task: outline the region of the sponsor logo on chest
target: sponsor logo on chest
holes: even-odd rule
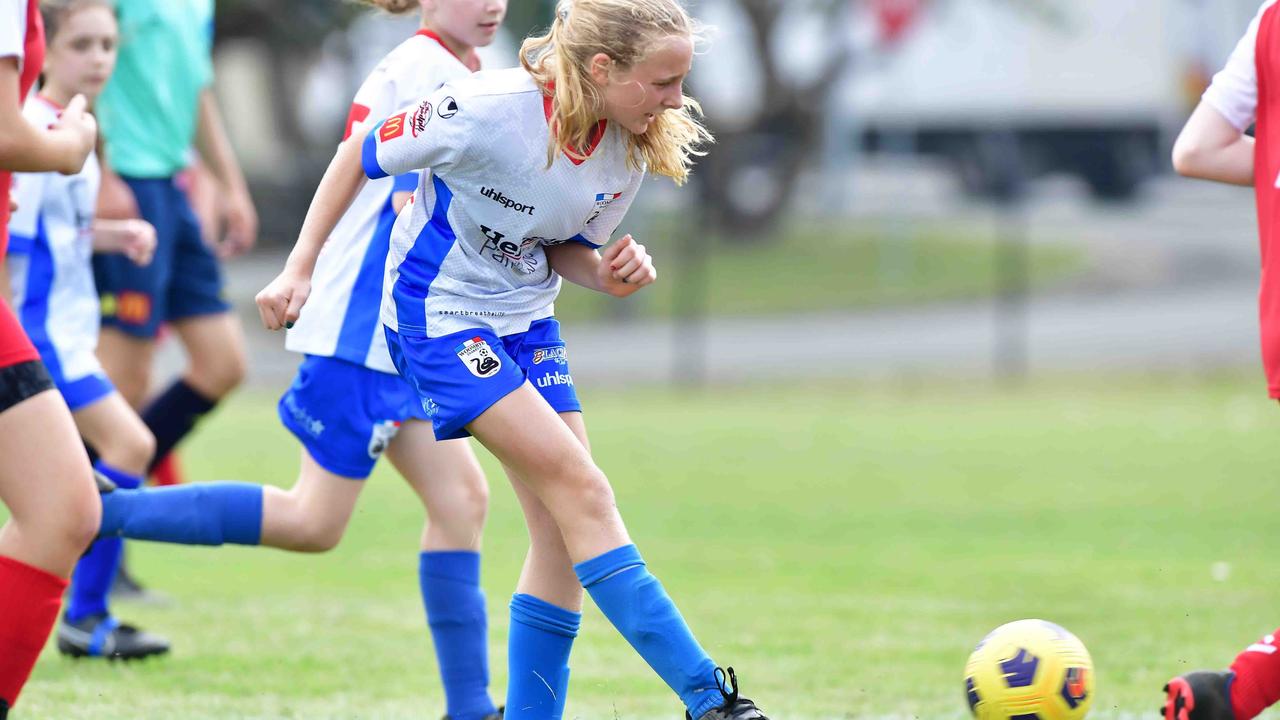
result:
[[[524,274],[530,274],[537,270],[539,264],[536,256],[525,255],[529,250],[539,243],[540,238],[536,237],[525,238],[519,242],[506,239],[506,235],[481,224],[481,231],[486,236],[486,241],[481,250],[482,254],[506,268]]]
[[[535,210],[535,206],[530,205],[518,202],[508,197],[501,191],[491,187],[481,187],[481,194],[508,209],[531,216],[533,216]]]

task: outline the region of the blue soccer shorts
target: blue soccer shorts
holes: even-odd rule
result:
[[[231,306],[222,298],[223,282],[219,263],[203,240],[199,224],[185,195],[172,178],[140,179],[124,177],[134,195],[141,215],[156,228],[157,244],[152,263],[139,268],[123,254],[94,255],[95,280],[102,303],[104,327],[112,327],[138,338],[154,338],[163,322],[226,312]]]
[[[416,335],[401,335],[387,328],[388,346],[396,366],[417,392],[422,410],[432,421],[436,439],[445,440],[469,436],[466,426],[499,400],[529,381],[556,412],[581,411],[581,405],[576,394],[557,320],[548,318],[533,322],[528,331],[498,338],[491,330],[478,328],[433,338]]]
[[[370,475],[378,459],[404,422],[410,419],[428,420],[412,387],[401,377],[336,358],[308,355],[300,365],[292,384],[279,401],[278,413],[283,425],[297,437],[317,463],[334,474],[353,479],[365,479]]]

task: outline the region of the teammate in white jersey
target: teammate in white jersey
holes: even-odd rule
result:
[[[364,483],[383,451],[423,501],[428,517],[420,542],[419,581],[446,695],[448,719],[454,720],[495,720],[501,716],[488,694],[487,609],[480,585],[480,542],[487,506],[488,483],[467,440],[436,441],[412,387],[400,377],[390,359],[378,314],[391,223],[416,186],[416,174],[367,183],[329,235],[314,270],[313,303],[288,334],[287,348],[305,354],[295,379],[278,404],[281,421],[303,444],[299,477],[289,491],[241,483],[210,483],[104,495],[103,534],[176,542],[260,544],[304,553],[333,549],[342,537]],[[480,65],[474,48],[490,44],[506,12],[506,0],[366,0],[366,4],[397,13],[421,8],[421,30],[390,52],[364,81],[351,106],[346,134],[367,120],[385,116],[454,79],[467,76]]]
[[[694,23],[676,0],[561,0],[549,34],[528,39],[521,48],[522,68],[466,77],[390,117],[368,133],[362,145],[342,145],[324,177],[286,267],[257,297],[264,324],[273,330],[295,321],[307,298],[313,263],[331,229],[368,177],[376,179],[422,169],[410,210],[400,214],[393,230],[382,314],[392,358],[416,390],[440,440],[474,434],[510,471],[533,541],[512,605],[507,718],[560,718],[568,679],[568,661],[584,587],[611,622],[680,697],[691,719],[764,719],[752,701],[739,697],[732,669],[726,678],[698,643],[627,535],[607,479],[590,458],[585,428],[552,306],[561,278],[621,297],[653,281],[656,275],[644,248],[626,236],[599,253],[612,236],[647,170],[684,182],[697,144],[710,136],[694,119],[681,89],[693,56]]]
[[[156,242],[154,230],[147,221],[94,219],[101,172],[97,157],[91,154],[80,172],[70,176],[52,172],[15,174],[14,191],[19,207],[10,220],[7,263],[15,310],[72,413],[79,433],[99,457],[94,467],[121,485],[137,485],[154,451],[154,439],[144,423],[111,384],[95,356],[99,330],[99,305],[91,263],[92,252],[123,252],[139,265],[148,264]],[[91,105],[110,75],[115,62],[118,31],[111,4],[106,0],[60,0],[43,6],[48,43],[43,88],[28,100],[23,111],[29,123],[43,128],[55,123],[63,107],[77,94],[83,94]],[[98,540],[76,566],[64,616],[58,630],[58,650],[73,656],[135,658],[167,652],[169,645],[164,639],[117,622],[109,613],[108,594],[123,549],[120,537]]]

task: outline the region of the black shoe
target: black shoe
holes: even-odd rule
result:
[[[0,720],[5,720],[8,716],[8,711],[10,707],[7,701],[0,699]]]
[[[117,485],[105,475],[95,469],[92,471],[99,494],[106,494],[112,492],[117,489]]]
[[[716,668],[715,677],[719,689],[724,699],[724,705],[705,714],[700,720],[769,720],[756,706],[751,700],[739,696],[736,674],[730,666],[727,670],[727,677],[732,690],[726,689],[724,681],[726,671]],[[686,720],[695,720],[690,715],[686,710]]]
[[[1228,671],[1219,672],[1197,671],[1173,678],[1164,687],[1167,697],[1165,704],[1161,709],[1162,720],[1235,720],[1228,696],[1228,686],[1234,674]]]
[[[496,712],[485,716],[480,720],[503,720],[505,711],[505,706],[500,706]],[[441,720],[452,720],[450,715],[445,715]],[[1,717],[0,720],[4,720]]]
[[[87,617],[74,623],[67,620],[64,616],[57,629],[57,646],[60,653],[73,657],[102,657],[129,660],[167,653],[170,648],[169,642],[163,638],[126,624],[121,624],[109,615],[100,614]]]

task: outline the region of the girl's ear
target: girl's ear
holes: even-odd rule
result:
[[[614,64],[612,59],[606,53],[597,53],[590,59],[589,66],[589,73],[594,83],[598,86],[603,87],[608,84],[610,77],[610,73]]]

